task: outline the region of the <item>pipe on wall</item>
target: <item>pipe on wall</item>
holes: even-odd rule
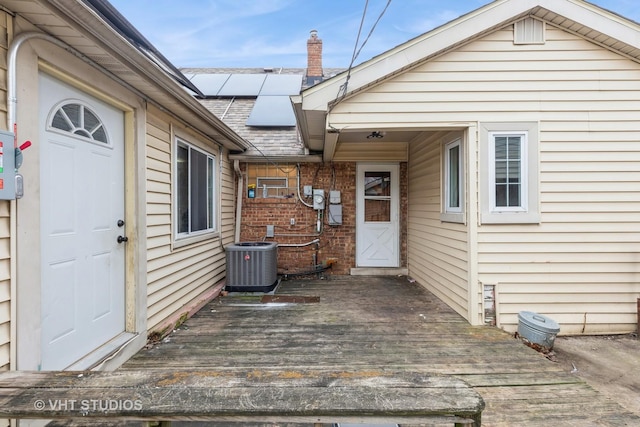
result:
[[[309,246],[313,244],[319,243],[320,240],[318,239],[314,239],[314,240],[304,243],[300,243],[292,244],[294,243],[288,244],[282,244],[278,243],[278,246],[281,247],[302,247]]]

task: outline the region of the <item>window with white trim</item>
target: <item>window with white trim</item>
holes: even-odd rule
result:
[[[489,157],[490,167],[489,172],[490,182],[493,189],[490,194],[491,212],[516,211],[527,211],[527,178],[526,174],[527,132],[489,132]]]
[[[444,174],[442,178],[443,185],[442,214],[442,221],[460,222],[463,220],[462,214],[464,211],[464,183],[463,154],[462,139],[458,138],[450,142],[444,144],[443,161],[443,168]]]
[[[536,223],[540,221],[539,215],[538,152],[538,122],[524,122],[522,123],[482,123],[480,129],[481,171],[481,192],[480,197],[483,223]]]
[[[215,201],[215,157],[211,154],[178,138],[176,142],[175,187],[176,238],[189,237],[215,231],[215,214],[216,210]]]

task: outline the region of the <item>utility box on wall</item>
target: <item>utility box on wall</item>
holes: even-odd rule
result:
[[[320,189],[313,189],[313,209],[318,210],[324,210],[325,200],[324,190]]]
[[[0,200],[12,200],[16,199],[16,174],[15,161],[14,134],[6,131],[0,131]]]
[[[342,205],[340,204],[331,204],[329,205],[328,216],[328,221],[329,225],[341,225],[342,223]]]

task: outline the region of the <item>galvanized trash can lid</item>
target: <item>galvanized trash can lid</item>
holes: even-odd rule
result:
[[[548,317],[534,312],[526,311],[521,311],[518,316],[519,320],[530,327],[543,332],[554,333],[558,333],[560,329],[559,323]]]

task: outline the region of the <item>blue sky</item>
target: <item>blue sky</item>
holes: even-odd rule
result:
[[[166,58],[179,67],[306,67],[306,43],[311,29],[316,29],[323,42],[323,66],[343,68],[349,66],[366,1],[361,0],[109,0]],[[491,0],[392,0],[388,8],[355,62],[360,63],[429,30],[489,3]],[[592,0],[591,2],[640,23],[640,0]],[[387,4],[387,0],[369,0],[366,17],[360,41],[364,39]]]

